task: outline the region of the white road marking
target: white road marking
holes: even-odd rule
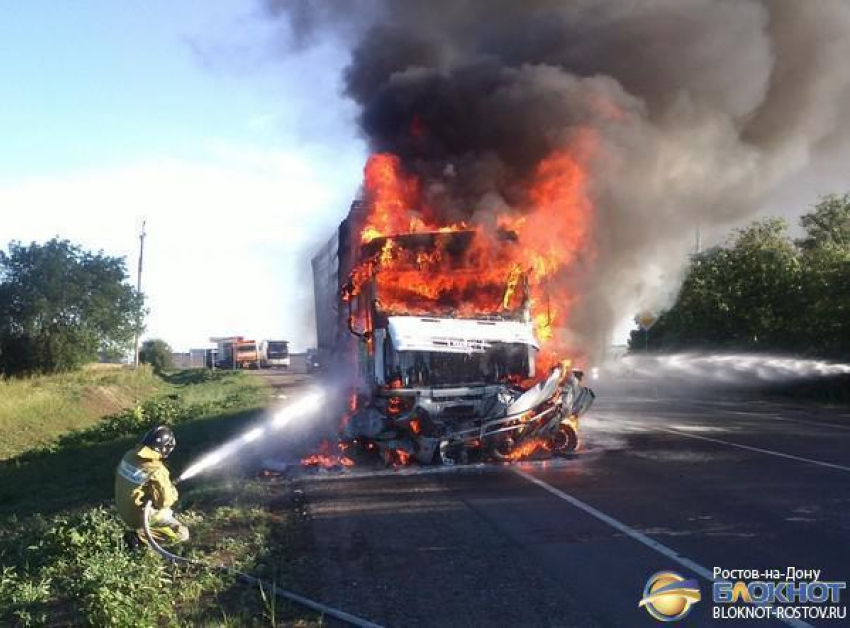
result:
[[[661,431],[682,436],[716,443],[741,449],[811,464],[823,467],[830,468],[846,472],[850,472],[850,467],[833,463],[807,458],[786,453],[732,442],[710,437],[693,434],[678,430],[655,426],[655,430]]]
[[[729,405],[729,402],[705,402],[694,400],[689,400],[670,398],[648,399],[634,398],[636,399],[624,399],[633,402],[644,402],[657,404],[662,402],[671,401],[676,403],[690,405],[713,410],[726,414],[732,414],[757,417],[759,418],[798,423],[818,427],[823,427],[844,430],[850,430],[850,425],[845,425],[828,422],[817,421],[781,416],[764,412],[752,411],[734,410],[723,407]],[[839,414],[835,416],[845,417],[850,415]]]
[[[809,421],[809,420],[793,418],[754,412],[727,410],[722,411],[726,413],[751,416],[773,420],[797,423],[810,426],[819,427],[823,427],[842,430],[850,430],[850,425],[841,425],[816,421]]]
[[[581,510],[607,524],[637,541],[658,552],[694,572],[711,581],[713,578],[710,570],[687,558],[680,555],[675,551],[659,542],[615,519],[584,502],[550,485],[544,481],[519,468],[514,467],[513,472]]]
[[[723,404],[713,404],[696,401],[685,401],[684,403],[700,407],[714,409],[723,413],[757,417],[767,419],[798,423],[812,426],[846,430],[850,430],[850,425],[843,425],[826,422],[814,421],[782,416],[753,411],[733,410],[720,407]]]
[[[512,471],[521,477],[532,483],[626,535],[636,541],[657,552],[711,582],[715,581],[710,570],[688,558],[681,555],[669,547],[632,528],[573,496],[554,487],[544,481],[515,466]],[[796,628],[811,627],[808,623],[799,620],[789,619],[777,619],[783,623]]]
[[[597,414],[595,418],[603,418],[609,421],[615,421],[627,425],[639,425],[639,429],[644,432],[661,431],[685,437],[703,440],[751,451],[807,463],[838,470],[850,472],[850,466],[842,465],[794,455],[782,452],[751,446],[706,436],[702,436],[686,431],[684,427],[680,429],[662,427],[654,423],[642,423],[638,424],[632,421],[613,416],[603,417]],[[693,426],[696,427],[703,427],[707,430],[723,431],[723,427],[703,426]],[[793,419],[775,418],[781,420],[796,421]],[[828,427],[838,427],[846,429],[842,426],[833,426]],[[738,412],[743,415],[748,413]]]

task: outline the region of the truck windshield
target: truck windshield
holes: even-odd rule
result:
[[[525,378],[531,375],[529,365],[533,357],[531,347],[521,344],[496,344],[483,352],[467,353],[455,353],[420,351],[408,351],[398,352],[393,349],[390,342],[385,347],[385,381],[389,383],[399,383],[403,387],[465,385],[479,383],[498,383],[514,377]]]
[[[513,260],[516,245],[508,240],[485,248],[472,230],[458,232],[406,234],[375,240],[364,247],[364,256],[375,259],[374,274],[375,303],[378,309],[386,314],[471,316],[497,316],[505,318],[517,318],[522,314],[527,298],[527,288],[524,274]]]
[[[288,342],[269,342],[267,346],[267,353],[268,357],[287,357],[289,353],[288,348]]]

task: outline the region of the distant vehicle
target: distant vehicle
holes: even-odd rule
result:
[[[305,354],[306,368],[308,373],[313,373],[319,371],[322,367],[322,365],[319,356],[319,351],[316,349],[308,349]]]
[[[236,364],[237,368],[259,368],[260,364],[261,356],[256,342],[252,340],[247,340],[234,344]]]
[[[258,348],[258,344],[253,340],[247,340],[240,336],[235,337],[221,338],[214,339],[218,344],[216,367],[224,369],[244,368],[245,369],[256,369],[260,367],[260,352]]]
[[[219,352],[218,348],[211,348],[205,350],[204,363],[205,367],[211,369],[218,366],[219,362],[218,355],[219,357]]]
[[[288,341],[280,340],[263,340],[260,344],[259,350],[260,358],[260,365],[264,368],[289,368],[291,363]]]

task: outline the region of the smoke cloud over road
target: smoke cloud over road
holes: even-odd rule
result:
[[[594,208],[582,255],[557,272],[556,280],[576,298],[567,320],[558,321],[560,335],[590,354],[608,344],[614,325],[641,307],[655,307],[670,297],[697,224],[708,227],[739,221],[756,211],[768,190],[806,166],[817,150],[848,139],[838,124],[850,111],[850,4],[841,1],[649,0],[645,2],[536,0],[369,1],[301,2],[266,0],[268,14],[288,20],[292,45],[304,45],[330,31],[351,45],[351,61],[344,75],[344,92],[360,106],[359,124],[373,151],[398,154],[406,172],[419,178],[425,211],[446,219],[495,228],[499,215],[523,215],[529,203],[529,183],[539,165],[554,154],[569,153],[587,171],[587,193]]]

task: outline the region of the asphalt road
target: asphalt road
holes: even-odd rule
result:
[[[387,626],[658,626],[638,604],[649,575],[668,568],[699,581],[703,599],[681,625],[784,625],[776,621],[713,620],[710,576],[713,569],[821,569],[821,580],[850,580],[850,412],[763,401],[740,394],[722,399],[714,393],[670,396],[651,388],[608,386],[582,424],[583,452],[568,460],[544,464],[482,469],[418,469],[364,476],[301,479],[312,520],[314,564],[318,562],[322,585],[314,594],[329,604]],[[811,625],[834,625],[810,620]]]

